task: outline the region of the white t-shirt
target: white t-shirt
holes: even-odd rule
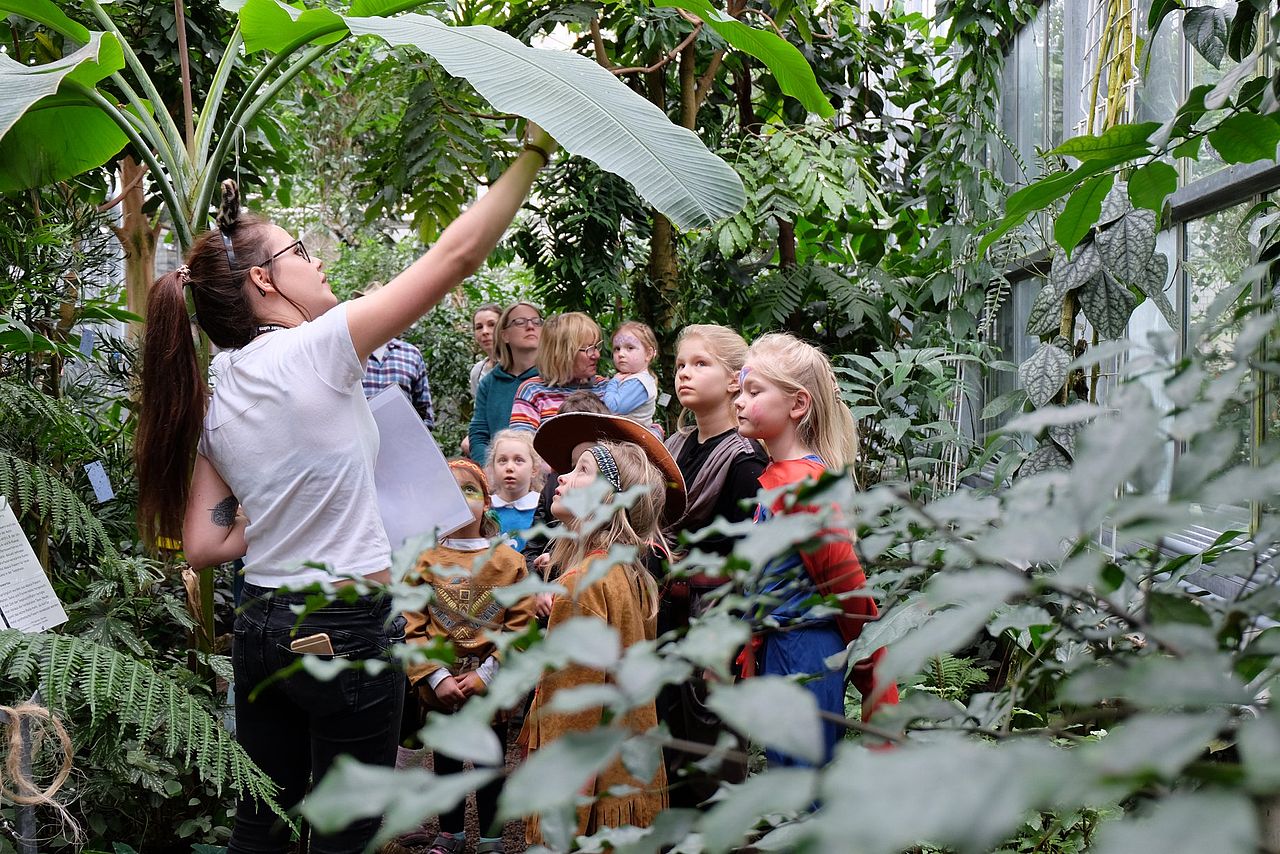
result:
[[[218,354],[210,365],[214,389],[197,450],[210,461],[238,499],[248,520],[245,581],[264,587],[297,586],[339,575],[367,575],[390,566],[390,548],[380,517],[374,485],[374,468],[379,446],[378,431],[361,386],[364,367],[351,341],[345,304],[340,304],[314,321],[260,335],[243,348]],[[323,563],[329,570],[304,566],[308,562]]]

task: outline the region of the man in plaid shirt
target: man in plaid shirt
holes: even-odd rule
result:
[[[365,398],[370,398],[391,385],[398,384],[407,394],[426,427],[432,430],[435,422],[434,413],[424,357],[417,347],[399,338],[394,338],[372,352],[366,363],[365,374],[362,382]],[[382,287],[381,282],[371,282],[367,287],[352,294],[357,299]]]

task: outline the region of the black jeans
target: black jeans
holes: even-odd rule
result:
[[[301,658],[288,647],[293,639],[328,632],[336,655],[353,660],[390,659],[390,646],[404,640],[404,619],[398,615],[393,618],[388,597],[363,597],[352,603],[334,602],[307,616],[301,623],[289,606],[304,603],[307,594],[274,591],[246,583],[243,607],[235,621],[233,655],[237,739],[252,759],[279,787],[279,804],[291,810],[302,800],[310,781],[319,782],[338,755],[349,755],[366,764],[394,766],[405,679],[401,671],[386,667],[374,676],[361,669],[346,669],[330,681],[318,681],[300,669],[284,679],[275,675]],[[238,805],[228,854],[284,854],[289,844],[289,830],[267,806],[256,799],[242,799]],[[359,854],[378,830],[379,818],[358,821],[334,836],[312,836],[310,851],[314,854]]]

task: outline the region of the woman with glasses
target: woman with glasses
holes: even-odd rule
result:
[[[588,390],[602,396],[606,380],[596,372],[602,350],[602,337],[600,328],[592,318],[580,312],[569,312],[552,317],[544,326],[536,358],[537,374],[519,385],[512,405],[509,424],[510,428],[536,431],[544,419],[556,415],[566,397],[577,391]]]
[[[492,437],[509,426],[514,397],[521,384],[537,375],[536,360],[544,324],[539,308],[527,302],[516,302],[505,309],[499,317],[495,332],[495,358],[498,364],[481,379],[477,388],[475,406],[469,428],[469,456],[480,465],[486,465],[489,445]]]
[[[368,764],[394,764],[405,678],[392,668],[348,668],[330,681],[316,680],[295,666],[303,651],[355,660],[390,659],[390,646],[403,638],[403,621],[393,622],[389,598],[375,595],[344,596],[317,610],[296,612],[319,582],[389,581],[390,547],[378,512],[373,473],[380,439],[360,382],[369,353],[409,327],[482,263],[507,228],[556,143],[535,127],[531,140],[501,178],[446,230],[426,254],[377,292],[339,305],[322,266],[292,234],[260,217],[242,214],[235,182],[225,182],[217,228],[198,236],[181,268],[160,278],[150,290],[143,358],[140,419],[135,448],[141,532],[148,543],[180,535],[187,560],[195,568],[211,566],[245,556],[244,605],[235,621],[233,655],[237,738],[255,763],[278,785],[278,804],[291,811],[340,754]],[[286,852],[291,830],[263,802],[245,797],[238,803],[229,852]],[[376,816],[311,840],[312,854],[362,853],[377,832]],[[208,394],[193,338],[191,318],[221,350],[211,367],[215,390]],[[188,292],[196,313],[188,317]]]

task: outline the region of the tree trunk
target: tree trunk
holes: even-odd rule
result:
[[[673,324],[673,304],[679,280],[679,274],[674,229],[669,219],[655,210],[653,217],[647,273],[647,282],[637,295],[637,308],[648,323],[657,331],[660,339]],[[645,74],[646,93],[649,99],[665,112],[666,108],[665,69],[659,69]],[[681,79],[683,84],[684,73],[682,68]],[[683,91],[680,102],[684,103]]]
[[[122,223],[115,231],[124,252],[127,310],[145,318],[148,292],[155,278],[157,234],[143,208],[145,200],[144,179],[141,174],[145,169],[133,156],[127,156],[121,161],[120,172],[121,185],[127,188],[121,201]],[[130,324],[129,335],[140,339],[142,329],[140,324]]]

